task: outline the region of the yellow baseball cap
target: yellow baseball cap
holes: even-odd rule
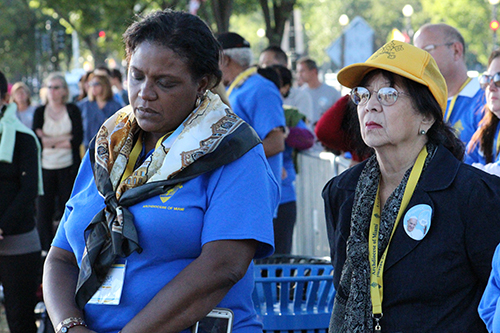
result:
[[[350,65],[340,70],[337,76],[338,81],[344,86],[351,88],[357,87],[367,73],[376,69],[386,70],[427,86],[441,107],[444,113],[446,109],[448,95],[446,83],[434,59],[428,52],[407,43],[392,40],[379,49],[364,63],[359,63]]]

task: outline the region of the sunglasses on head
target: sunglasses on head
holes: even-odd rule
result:
[[[371,97],[372,93],[376,94],[377,99],[382,105],[389,106],[395,104],[397,100],[399,95],[408,95],[404,92],[397,91],[395,88],[389,87],[385,87],[371,93],[369,90],[363,87],[356,87],[351,90],[350,96],[352,101],[357,105],[362,105],[366,104]]]
[[[487,88],[492,81],[495,85],[495,86],[500,88],[500,72],[497,73],[493,75],[484,74],[479,77],[479,79],[480,87],[484,90]]]

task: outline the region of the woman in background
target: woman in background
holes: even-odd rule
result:
[[[46,78],[47,98],[47,104],[36,109],[33,122],[33,128],[42,145],[42,164],[44,188],[44,195],[39,198],[37,204],[37,226],[42,245],[42,250],[48,251],[54,235],[53,221],[60,218],[56,214],[62,214],[64,206],[70,195],[75,177],[80,163],[79,147],[81,143],[83,134],[82,123],[80,111],[76,105],[67,102],[69,97],[69,91],[64,75],[57,73],[53,73]]]
[[[102,75],[90,74],[88,82],[89,89],[88,94],[88,98],[77,104],[81,111],[84,133],[83,140],[83,144],[86,150],[87,149],[90,141],[97,133],[103,122],[121,108],[121,105],[113,99],[113,93],[110,81],[107,76]]]
[[[31,92],[29,88],[25,83],[21,82],[16,82],[13,86],[11,90],[11,94],[10,103],[16,103],[17,107],[16,115],[21,122],[30,129],[32,128],[33,118],[36,107],[31,104]]]
[[[0,254],[0,280],[2,284],[5,298],[4,302],[9,331],[13,333],[33,333],[37,332],[34,309],[37,302],[36,292],[40,284],[41,249],[39,237],[35,225],[35,200],[38,194],[44,193],[41,178],[39,142],[33,132],[19,121],[16,116],[16,107],[14,103],[8,104],[7,81],[4,74],[0,71],[0,189]]]
[[[465,162],[493,174],[500,175],[500,142],[499,138],[500,130],[499,122],[500,114],[500,48],[492,52],[488,61],[488,69],[479,79],[481,87],[485,92],[486,100],[486,104],[483,110],[484,115],[479,124],[479,127],[472,137],[467,147],[467,153],[465,158]]]

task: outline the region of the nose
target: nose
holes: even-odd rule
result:
[[[154,84],[155,83],[150,80],[144,80],[144,81],[141,85],[139,93],[139,97],[143,99],[144,100],[154,100],[158,97],[156,91],[155,93]]]
[[[491,90],[497,90],[498,88],[495,84],[493,78],[491,78],[488,84],[488,88]]]
[[[368,100],[364,105],[366,113],[367,112],[372,111],[379,112],[381,111],[381,107],[382,107],[377,97],[377,93],[376,92],[372,92]]]

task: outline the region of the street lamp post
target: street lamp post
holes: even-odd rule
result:
[[[349,23],[349,18],[346,14],[342,14],[339,18],[339,23],[342,27],[341,42],[341,67],[342,69],[345,65],[345,30],[344,32],[345,26],[347,26]]]
[[[500,1],[500,0],[488,0],[489,2],[492,6],[492,22],[495,22],[496,20],[497,15],[496,14],[497,6]],[[496,29],[493,29],[493,50],[496,49],[497,45],[497,38]]]
[[[406,24],[406,32],[407,36],[411,39],[413,32],[411,26],[411,16],[412,16],[414,12],[413,7],[409,4],[407,4],[403,7],[402,12],[405,18]]]

